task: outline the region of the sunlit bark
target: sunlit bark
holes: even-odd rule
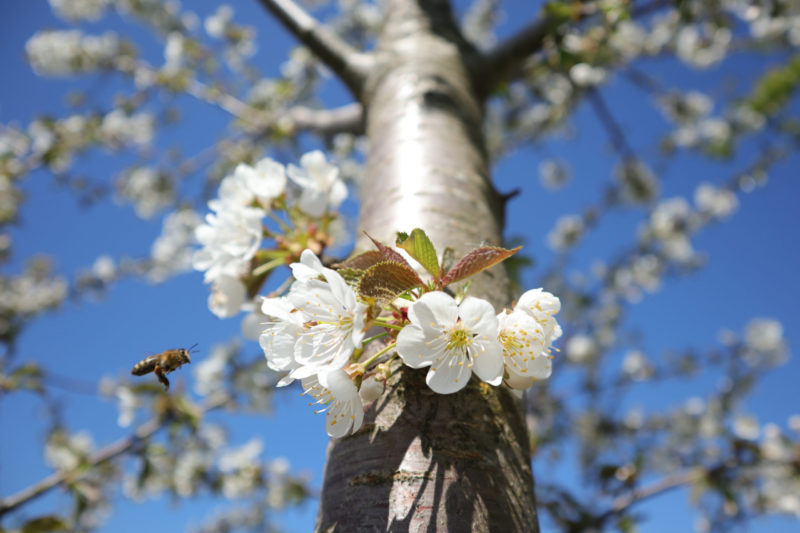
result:
[[[317,525],[318,531],[538,531],[526,429],[517,401],[505,388],[481,387],[473,380],[464,391],[446,396],[434,394],[424,383],[425,372],[406,369],[392,377],[383,396],[370,405],[363,428],[353,437],[331,441]],[[393,242],[395,232],[422,227],[440,250],[449,245],[459,254],[482,243],[500,244],[504,203],[491,184],[482,129],[483,108],[468,73],[477,55],[454,26],[447,1],[386,1],[385,21],[374,56],[375,64],[366,81],[363,96],[369,145],[366,175],[361,197],[360,228],[383,242]],[[503,270],[496,268],[474,280],[471,293],[491,300],[496,306],[508,303],[508,282]]]

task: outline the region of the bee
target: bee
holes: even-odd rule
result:
[[[139,376],[154,372],[162,384],[168,389],[170,384],[166,374],[178,369],[182,364],[191,363],[190,356],[197,344],[195,344],[188,349],[183,348],[167,350],[158,354],[152,355],[138,362],[131,371],[131,374]]]

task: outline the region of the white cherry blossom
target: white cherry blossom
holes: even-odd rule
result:
[[[347,363],[355,348],[359,346],[364,335],[364,316],[367,306],[357,301],[355,294],[339,274],[329,269],[323,269],[324,282],[318,279],[312,279],[294,284],[288,297],[293,306],[302,313],[307,327],[295,345],[294,354],[296,361],[302,365],[290,374],[295,378],[304,378],[319,372],[343,368]]]
[[[206,215],[206,223],[196,229],[195,236],[204,247],[193,255],[193,265],[195,269],[206,271],[205,281],[209,283],[221,275],[239,276],[258,249],[262,239],[262,219],[265,213],[261,208],[241,207],[237,209],[229,209],[218,200],[213,200],[208,204],[215,213]]]
[[[513,311],[523,311],[531,316],[542,326],[544,334],[544,342],[545,350],[549,349],[550,345],[562,335],[562,329],[554,317],[561,309],[560,300],[552,294],[540,288],[536,288],[525,292],[519,299]]]
[[[324,153],[320,151],[313,151],[301,156],[301,168],[293,165],[288,165],[288,176],[300,189],[300,196],[298,202],[299,208],[305,213],[313,217],[321,217],[327,209],[336,209],[347,196],[347,188],[339,176],[339,171],[337,167],[327,162]]]
[[[339,438],[357,431],[363,423],[363,406],[358,391],[348,375],[344,370],[339,369],[328,372],[323,372],[315,376],[310,376],[302,381],[305,394],[309,394],[317,400],[315,403],[326,406],[315,413],[326,412],[326,431],[329,436]]]
[[[545,332],[543,326],[529,314],[523,311],[516,311],[512,312],[501,312],[497,317],[499,326],[498,338],[503,348],[504,362],[507,371],[517,377],[526,378],[530,380],[546,379],[551,375],[552,369],[551,359],[545,341]]]
[[[306,282],[312,279],[318,278],[325,271],[331,271],[324,267],[321,261],[310,249],[306,249],[301,254],[300,261],[290,265],[293,276],[296,280],[302,283]]]
[[[269,158],[264,158],[252,166],[245,164],[239,164],[232,175],[226,177],[220,184],[219,196],[221,200],[241,205],[249,205],[254,199],[258,199],[263,205],[268,205],[271,200],[279,196],[284,192],[287,181],[284,166]]]
[[[208,302],[209,308],[214,314],[220,318],[228,318],[237,315],[245,302],[246,296],[246,289],[244,285],[238,278],[227,275],[221,275],[214,279]]]
[[[499,385],[503,376],[503,350],[497,338],[498,322],[493,308],[489,302],[475,297],[466,297],[459,306],[451,296],[437,291],[425,294],[409,308],[408,313],[411,323],[398,334],[397,351],[405,364],[413,368],[430,367],[426,379],[428,386],[437,393],[446,394],[457,392],[466,386],[473,372],[481,379],[493,385]]]
[[[303,332],[303,318],[301,313],[296,312],[294,307],[286,297],[281,298],[267,298],[262,302],[261,311],[273,320],[263,325],[267,326],[259,338],[259,342],[265,354],[268,367],[278,372],[291,372],[300,366],[294,358],[294,347],[297,340]],[[279,381],[278,386],[284,386],[294,381],[293,377],[287,376]]]

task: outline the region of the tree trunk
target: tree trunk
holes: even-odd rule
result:
[[[481,387],[474,378],[464,390],[452,395],[434,394],[425,383],[426,368],[418,372],[403,366],[390,380],[383,396],[369,406],[363,427],[353,436],[330,442],[317,524],[317,531],[498,531],[538,531],[527,431],[518,401],[505,387]],[[501,244],[503,203],[490,182],[486,149],[482,133],[483,104],[477,97],[469,74],[476,54],[455,27],[447,0],[386,0],[384,21],[375,52],[375,63],[360,97],[365,109],[369,151],[361,201],[360,228],[382,242],[394,243],[395,232],[423,228],[441,253],[446,245],[455,249],[457,257],[482,243]],[[489,300],[499,309],[508,303],[508,281],[502,268],[495,268],[474,278],[469,293]],[[359,247],[367,247],[362,237]]]

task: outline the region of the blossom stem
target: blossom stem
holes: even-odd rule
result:
[[[277,223],[278,223],[284,233],[289,233],[293,228],[283,220],[276,215],[273,211],[268,211],[268,216]]]
[[[277,267],[285,264],[286,262],[285,256],[281,256],[271,260],[259,266],[252,271],[252,276],[259,276]]]
[[[367,367],[374,362],[380,357],[392,349],[396,347],[396,342],[392,342],[392,343],[388,345],[379,351],[367,360],[361,364],[365,371]]]
[[[399,331],[403,329],[403,327],[398,325],[389,323],[385,321],[378,319],[376,319],[373,323],[373,325],[386,328],[393,329]]]
[[[362,342],[362,346],[366,346],[368,344],[373,341],[384,337],[388,335],[387,331],[382,333],[378,334],[363,340]]]
[[[279,287],[268,294],[268,298],[273,298],[281,295],[287,291],[294,279],[292,276],[288,276],[282,283]]]

